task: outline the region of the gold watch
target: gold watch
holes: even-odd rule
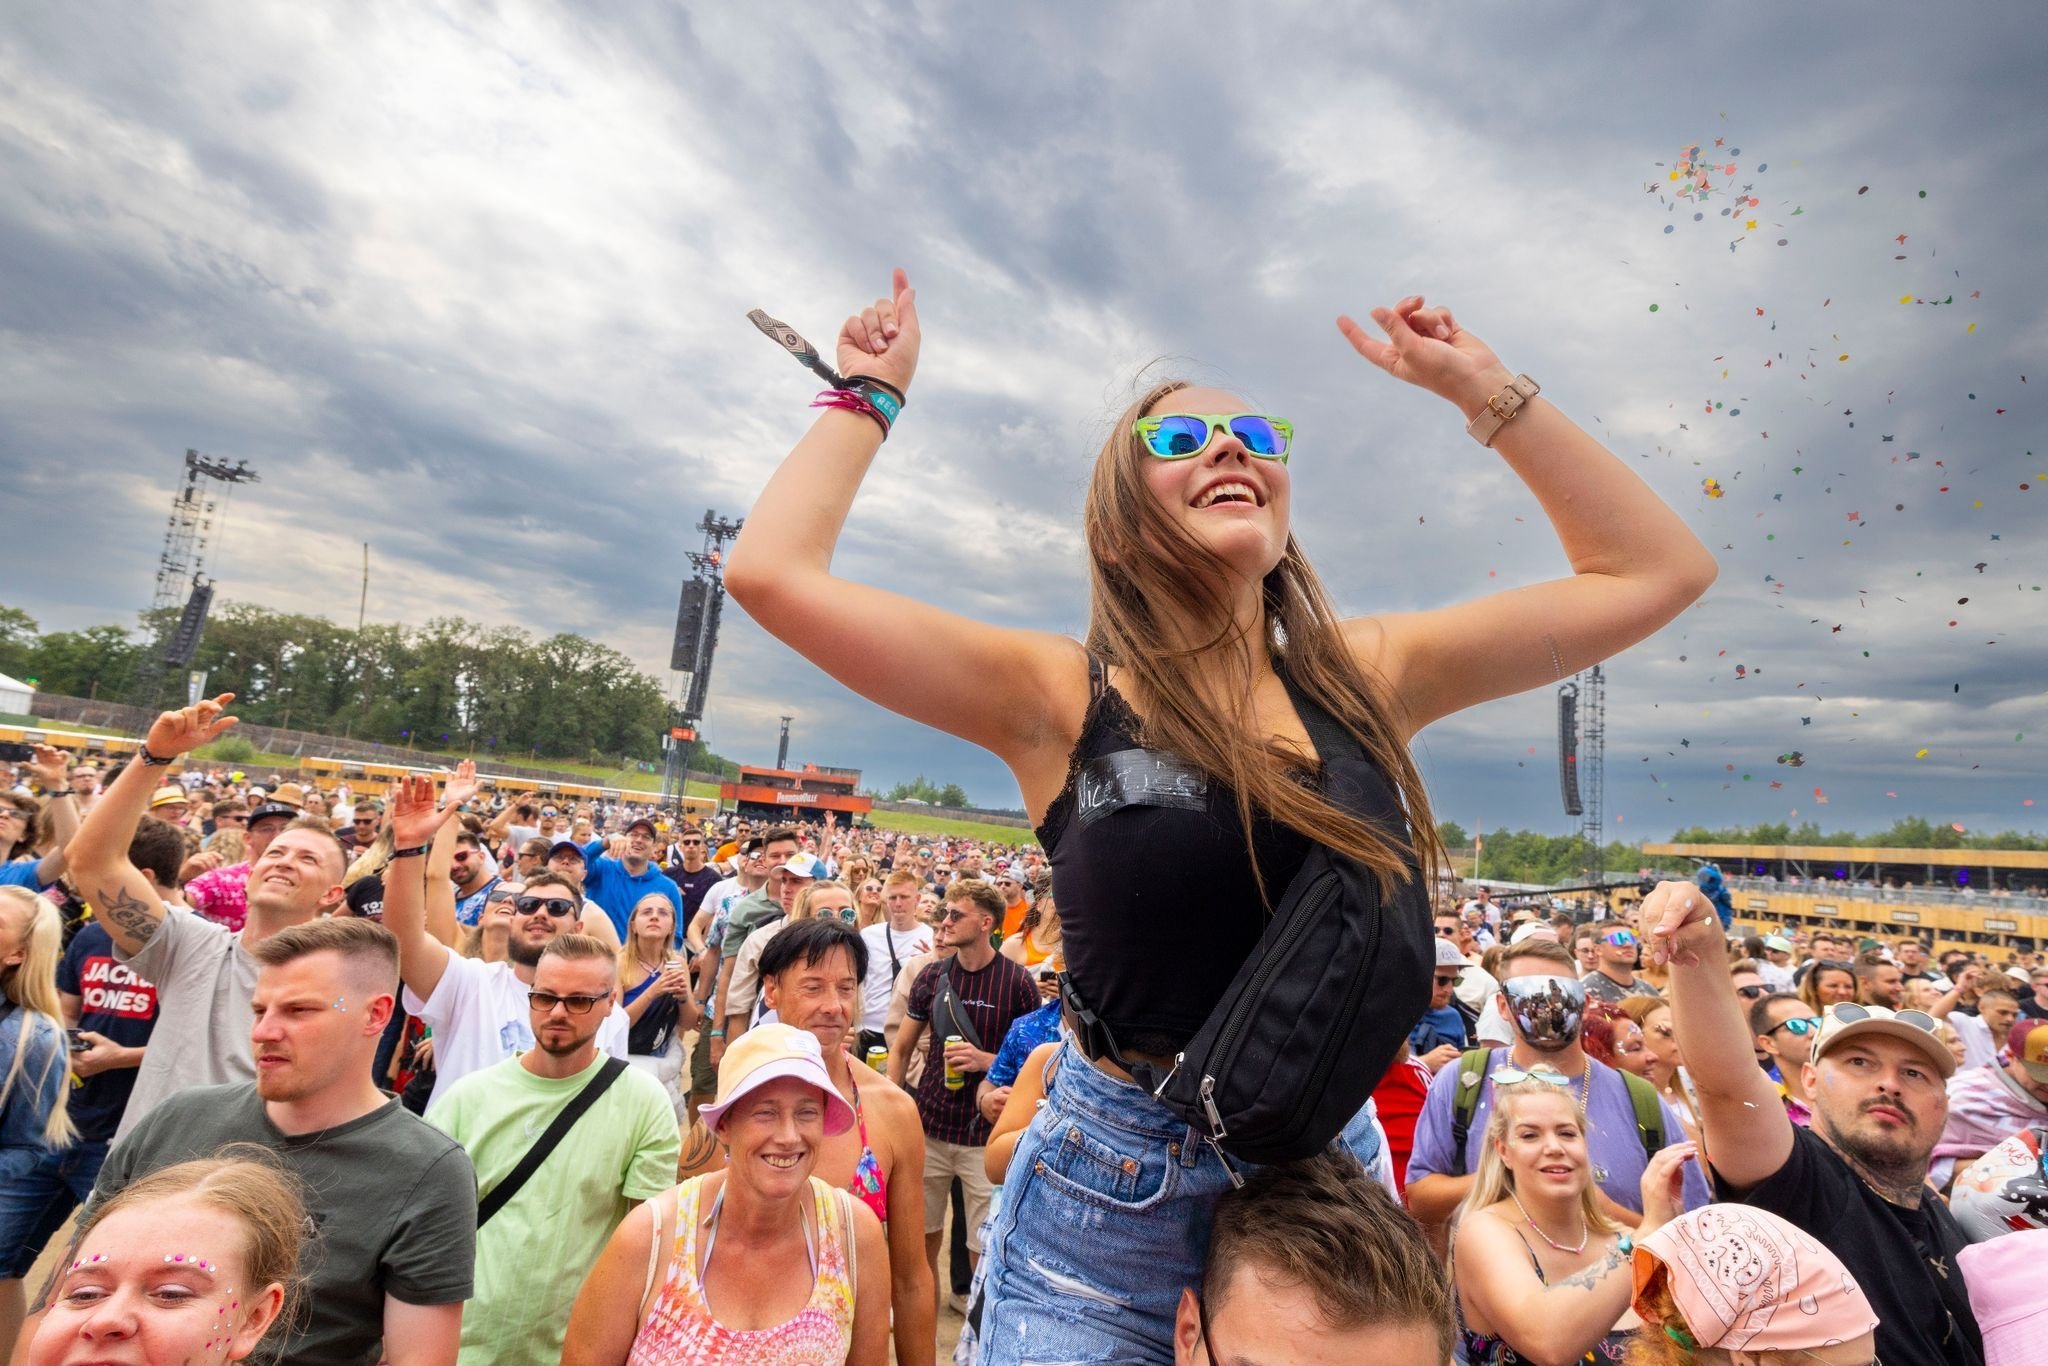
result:
[[[1488,399],[1486,406],[1468,422],[1467,432],[1484,447],[1490,447],[1501,428],[1518,414],[1527,401],[1541,392],[1539,384],[1525,374],[1519,374],[1499,393]]]

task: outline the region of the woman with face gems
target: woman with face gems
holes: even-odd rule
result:
[[[1425,725],[1483,701],[1560,681],[1657,630],[1705,591],[1717,572],[1711,555],[1651,490],[1443,309],[1414,295],[1371,314],[1385,341],[1343,317],[1340,332],[1369,365],[1456,407],[1469,432],[1524,481],[1551,522],[1573,571],[1568,577],[1433,610],[1340,617],[1291,529],[1294,478],[1354,536],[1369,517],[1371,429],[1363,424],[1308,440],[1297,468],[1294,426],[1232,393],[1175,382],[1154,385],[1114,420],[1095,464],[1082,518],[1092,581],[1086,642],[973,620],[835,575],[832,554],[863,477],[901,414],[921,356],[920,303],[900,270],[888,295],[846,321],[838,336],[834,387],[816,400],[822,413],[770,479],[725,565],[725,586],[755,620],[853,690],[904,715],[986,747],[1010,767],[1056,875],[1069,1006],[1081,1002],[1045,1105],[1018,1145],[1001,1211],[989,1223],[977,1320],[979,1361],[997,1366],[1033,1357],[1169,1362],[1180,1291],[1199,1276],[1213,1206],[1244,1166],[1132,1080],[1132,1069],[1165,1076],[1257,947],[1265,922],[1316,844],[1347,856],[1380,880],[1379,915],[1428,928],[1426,894],[1443,859],[1409,743]],[[1395,955],[1359,994],[1374,1002],[1426,1003],[1427,949]],[[1368,804],[1316,782],[1325,760],[1376,771]],[[1339,1137],[1372,1170],[1381,1163],[1369,1104]],[[1304,709],[1345,748],[1329,756],[1310,737]],[[1470,459],[1454,429],[1446,423],[1445,460]]]
[[[57,1274],[48,1308],[27,1351],[28,1366],[73,1366],[77,1363],[120,1362],[127,1366],[184,1366],[188,1363],[231,1362],[249,1359],[280,1319],[289,1322],[308,1217],[294,1182],[259,1148],[240,1158],[231,1147],[220,1157],[177,1164],[142,1178],[93,1209]]]

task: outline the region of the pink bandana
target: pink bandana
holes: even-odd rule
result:
[[[1737,1204],[1712,1204],[1681,1215],[1635,1244],[1633,1268],[1637,1313],[1653,1322],[1644,1294],[1660,1265],[1666,1271],[1670,1292],[1698,1346],[1757,1351],[1805,1349],[1849,1341],[1875,1328],[1878,1320],[1860,1288],[1841,1261],[1804,1232],[1770,1212]]]

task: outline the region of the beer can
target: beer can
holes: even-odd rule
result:
[[[888,1048],[877,1045],[867,1050],[865,1059],[870,1068],[877,1072],[886,1074],[889,1060]]]
[[[954,1065],[949,1057],[945,1064],[944,1083],[946,1089],[955,1091],[962,1090],[965,1085],[965,1074]],[[963,1036],[949,1035],[944,1042],[948,1045],[964,1042]]]

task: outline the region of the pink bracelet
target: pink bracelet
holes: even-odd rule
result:
[[[820,393],[809,406],[816,408],[832,408],[861,413],[873,419],[881,429],[884,439],[889,435],[890,423],[875,405],[857,391],[846,389],[828,389]]]

